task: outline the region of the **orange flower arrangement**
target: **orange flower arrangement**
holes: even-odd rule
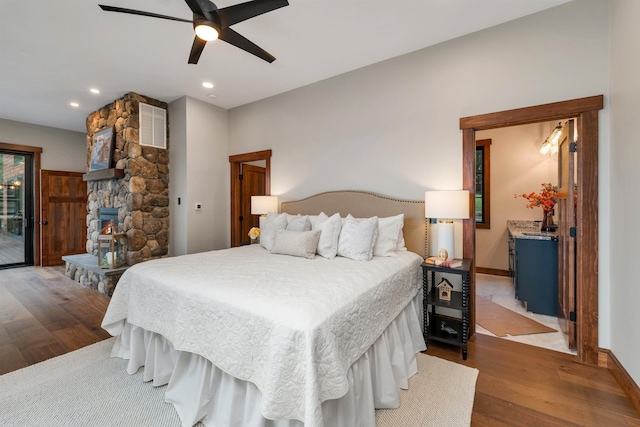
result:
[[[528,204],[527,207],[532,209],[536,207],[541,207],[546,212],[551,212],[557,202],[558,190],[558,186],[553,186],[549,183],[541,183],[542,189],[539,193],[533,192],[529,194],[514,195],[515,198],[522,197],[528,200]]]

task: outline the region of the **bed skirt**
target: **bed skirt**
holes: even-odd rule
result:
[[[122,333],[115,342],[111,355],[129,360],[127,372],[132,375],[144,366],[143,381],[152,381],[153,387],[168,384],[165,394],[165,401],[174,405],[184,427],[192,426],[200,421],[207,426],[304,427],[301,420],[271,420],[263,418],[261,410],[261,392],[253,383],[235,378],[219,369],[210,361],[196,354],[175,350],[170,342],[161,335],[127,323]],[[422,296],[420,291],[376,341],[347,371],[349,390],[342,398],[324,401],[322,407],[324,427],[375,427],[375,408],[397,408],[399,404],[399,389],[407,389],[409,377],[417,373],[416,353],[426,349],[421,326]]]

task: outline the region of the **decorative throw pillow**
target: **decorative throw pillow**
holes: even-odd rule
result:
[[[280,214],[269,212],[265,220],[261,231],[260,238],[260,245],[266,249],[271,250],[274,244],[275,236],[277,231],[285,229],[287,224],[287,219],[286,214]]]
[[[305,216],[297,215],[289,220],[285,230],[294,231],[299,231],[297,232],[305,231],[309,231],[313,228],[310,219],[306,214]]]
[[[396,251],[406,251],[407,249],[406,247],[403,233],[403,229],[401,228],[399,232],[398,239],[396,245]]]
[[[313,229],[313,227],[318,220],[320,215],[307,215],[311,223],[312,227],[311,229]],[[297,217],[301,216],[301,214],[294,215],[287,213],[287,222],[289,222],[293,219]]]
[[[316,253],[325,258],[332,259],[337,255],[338,247],[338,241],[342,225],[342,223],[339,212],[329,217],[325,213],[321,213],[313,230],[317,230],[321,231]]]
[[[357,220],[352,217],[347,217],[340,232],[338,244],[338,255],[355,260],[364,261],[372,260],[373,254],[373,250],[375,243],[378,227],[378,217],[373,217],[361,220]]]
[[[274,244],[271,250],[271,254],[282,254],[313,259],[315,256],[319,238],[321,233],[319,230],[311,231],[301,231],[279,230],[276,232]]]
[[[402,229],[404,224],[404,214],[400,214],[395,216],[382,218],[378,218],[378,227],[376,239],[373,250],[373,256],[383,256],[387,257],[392,256],[397,256],[396,252],[399,237],[402,233]],[[355,218],[348,214],[347,219],[353,219],[357,221],[362,221],[366,219],[362,218]],[[404,237],[402,240],[402,245],[404,248]]]

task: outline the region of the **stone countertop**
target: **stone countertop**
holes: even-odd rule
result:
[[[557,232],[540,232],[541,225],[541,221],[523,220],[507,220],[507,226],[510,237],[516,238],[536,240],[557,240]]]

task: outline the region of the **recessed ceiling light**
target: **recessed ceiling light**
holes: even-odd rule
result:
[[[79,103],[75,102],[70,102],[69,104],[70,106],[75,108],[79,107]]]
[[[203,82],[202,85],[204,87],[210,89],[214,87],[214,84],[209,82]]]
[[[208,97],[215,98],[217,97],[215,94],[211,93],[207,95]]]
[[[94,94],[99,94],[100,92],[100,90],[96,88],[92,88],[91,87],[90,92]]]

